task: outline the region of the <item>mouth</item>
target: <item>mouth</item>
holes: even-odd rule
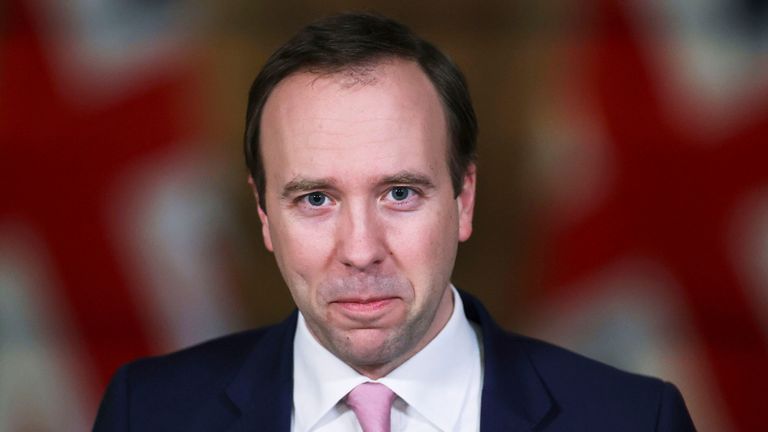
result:
[[[379,297],[377,298],[346,298],[335,300],[331,304],[337,306],[350,315],[359,317],[364,316],[370,317],[377,314],[385,312],[388,308],[392,306],[397,299],[397,297]]]

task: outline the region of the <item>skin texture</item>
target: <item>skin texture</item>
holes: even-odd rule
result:
[[[459,242],[470,238],[475,194],[475,167],[470,165],[457,198],[452,187],[448,164],[448,132],[444,111],[435,88],[416,63],[392,58],[371,66],[330,74],[297,73],[286,78],[274,90],[265,105],[261,121],[261,151],[265,170],[267,214],[259,209],[265,246],[274,253],[281,272],[314,337],[331,352],[364,375],[374,379],[384,376],[424,347],[446,325],[453,308],[450,278]]]

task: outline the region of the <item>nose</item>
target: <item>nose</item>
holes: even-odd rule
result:
[[[382,263],[387,255],[387,251],[382,223],[375,208],[362,204],[352,204],[345,207],[337,230],[337,253],[339,262],[351,269],[366,271]]]

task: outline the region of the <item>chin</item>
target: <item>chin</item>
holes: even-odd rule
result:
[[[354,330],[341,338],[343,342],[339,348],[337,355],[351,365],[367,368],[383,366],[392,363],[402,356],[412,348],[409,338],[405,337],[401,334],[392,334],[392,330],[386,331],[378,329],[365,329],[363,330]]]

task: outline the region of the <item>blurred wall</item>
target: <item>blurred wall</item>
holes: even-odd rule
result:
[[[764,139],[768,134],[766,9],[758,2],[569,2],[449,1],[394,4],[382,1],[162,1],[158,2],[10,0],[0,6],[0,182],[9,193],[0,210],[0,430],[87,430],[108,378],[117,366],[139,356],[166,352],[219,335],[280,320],[294,307],[271,256],[262,246],[256,208],[247,185],[241,145],[246,96],[250,83],[269,54],[308,21],[335,11],[370,8],[399,19],[447,52],[466,73],[480,122],[478,200],[473,238],[460,247],[454,282],[480,297],[504,326],[549,340],[623,368],[659,376],[679,384],[700,431],[755,430],[765,423],[759,404],[766,383],[768,312],[768,185]]]

